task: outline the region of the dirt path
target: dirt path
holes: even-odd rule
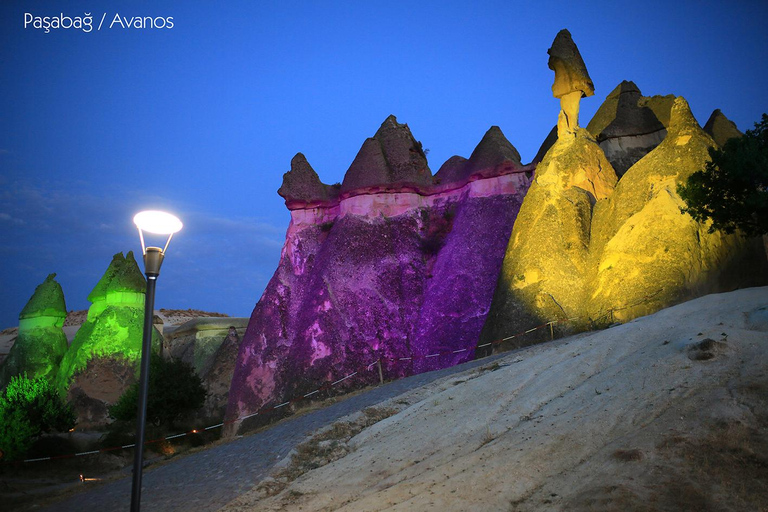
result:
[[[251,490],[282,459],[298,444],[315,431],[344,417],[445,377],[489,363],[501,356],[494,356],[454,367],[418,375],[385,384],[327,407],[283,421],[267,429],[222,445],[174,460],[161,466],[147,469],[143,476],[142,511],[215,511],[241,494]],[[104,484],[51,505],[41,510],[83,512],[127,509],[130,502],[131,482],[130,475],[119,480]]]

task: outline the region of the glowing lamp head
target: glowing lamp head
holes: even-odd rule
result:
[[[161,235],[171,235],[181,230],[183,226],[182,222],[175,216],[169,213],[160,211],[149,210],[137,213],[133,219],[138,229],[151,233]]]
[[[145,266],[145,273],[149,276],[155,276],[159,275],[160,267],[171,239],[174,234],[182,229],[182,222],[175,216],[166,212],[152,210],[148,210],[137,213],[134,217],[133,220],[139,231]],[[144,239],[144,231],[157,235],[168,235],[168,238],[163,249],[156,247],[146,247]]]

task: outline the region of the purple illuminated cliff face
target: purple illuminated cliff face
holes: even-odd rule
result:
[[[397,173],[387,168],[371,169],[371,175],[391,181],[374,185],[362,175],[361,158],[356,158],[344,182],[366,184],[353,190],[323,186],[302,154],[296,156],[280,190],[293,214],[279,266],[254,311],[241,345],[230,391],[227,418],[232,420],[307,393],[358,371],[355,375],[334,387],[352,388],[378,381],[377,366],[369,366],[380,358],[385,379],[451,366],[471,358],[491,302],[512,226],[529,183],[530,168],[521,166],[517,153],[496,127],[490,129],[469,160],[453,158],[425,185],[425,173],[431,175],[419,143],[414,140],[407,127],[390,116],[362,151],[370,154],[372,146],[384,157],[372,160],[378,166],[397,164]]]

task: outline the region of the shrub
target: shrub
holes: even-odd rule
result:
[[[206,392],[202,385],[201,379],[197,376],[191,366],[179,360],[165,360],[159,355],[152,353],[150,361],[149,386],[147,409],[147,421],[159,426],[164,425],[171,425],[183,416],[200,408],[204,403],[206,396]],[[110,416],[121,421],[135,421],[137,416],[139,389],[139,385],[137,381],[125,391],[116,404],[109,408]]]
[[[45,432],[56,431],[63,432],[75,427],[76,417],[71,407],[62,400],[53,386],[44,378],[29,379],[24,375],[13,377],[0,396],[0,450],[2,450],[4,459],[13,460],[23,457],[38,437]]]

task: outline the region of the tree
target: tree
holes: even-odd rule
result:
[[[165,360],[159,355],[152,352],[150,362],[149,385],[147,409],[147,420],[158,426],[163,425],[170,425],[186,414],[198,409],[204,404],[206,393],[201,380],[195,373],[191,366],[179,360]],[[115,404],[109,410],[110,416],[118,420],[127,421],[135,421],[138,407],[139,383],[137,382],[128,388]]]
[[[755,124],[755,130],[748,130],[743,137],[729,139],[721,149],[709,148],[711,160],[704,170],[698,171],[688,177],[686,184],[679,184],[677,188],[678,193],[688,206],[680,211],[689,214],[698,222],[713,221],[708,231],[720,230],[730,234],[740,229],[744,236],[756,236],[768,233],[768,115],[763,113],[761,122]]]
[[[5,459],[12,460],[23,457],[41,433],[53,431],[66,432],[75,426],[76,417],[71,407],[62,400],[53,386],[44,378],[28,379],[25,374],[13,377],[6,388],[0,395],[0,449]]]

